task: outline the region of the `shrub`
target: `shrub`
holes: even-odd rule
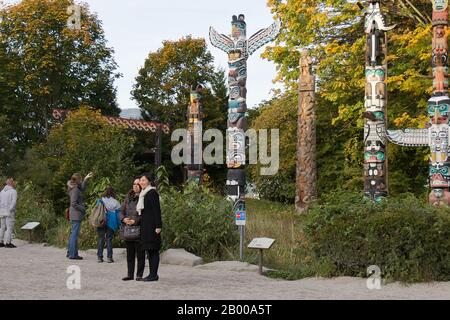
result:
[[[18,197],[15,230],[15,236],[23,239],[27,239],[28,235],[27,231],[24,231],[20,229],[26,223],[34,221],[41,223],[33,232],[33,240],[41,242],[50,242],[52,232],[57,226],[63,218],[57,218],[52,205],[51,202],[42,197],[31,182],[21,182],[17,184]]]
[[[158,189],[160,194],[163,224],[162,241],[163,239],[163,250],[172,247],[185,249],[208,260],[224,257],[229,247],[236,245],[238,238],[237,227],[233,224],[232,204],[224,198],[214,194],[206,187],[200,186],[193,182],[189,183],[181,190],[169,185],[166,172],[163,166],[157,171],[158,185]]]
[[[436,208],[410,194],[385,199],[381,204],[376,205],[363,198],[362,194],[343,192],[337,192],[327,196],[323,203],[312,207],[304,218],[304,231],[309,248],[314,258],[328,265],[326,276],[366,276],[367,266],[376,265],[381,268],[382,277],[387,280],[398,280],[406,282],[429,281],[433,280],[446,281],[450,280],[450,217],[448,208]]]
[[[82,108],[69,114],[63,123],[53,126],[45,143],[37,145],[27,152],[25,160],[17,166],[22,178],[26,180],[32,180],[34,184],[40,188],[47,198],[51,200],[58,213],[63,212],[67,204],[67,182],[73,173],[78,172],[84,175],[91,171],[95,174],[88,186],[88,195],[93,192],[92,186],[96,183],[101,183],[101,179],[107,179],[119,192],[126,192],[130,185],[131,177],[135,175],[138,169],[133,163],[135,138],[123,128],[113,126],[103,119],[98,111],[94,111],[88,108]]]

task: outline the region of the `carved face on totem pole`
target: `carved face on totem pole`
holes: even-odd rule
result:
[[[428,104],[428,115],[432,124],[447,124],[449,120],[450,112],[450,100],[448,96],[436,96],[429,99]]]
[[[430,164],[429,174],[430,178],[430,185],[433,189],[436,188],[446,188],[450,187],[450,162],[445,162],[443,163],[434,163]]]
[[[448,5],[448,0],[434,0],[433,3],[433,10],[438,11],[442,11],[446,9]]]

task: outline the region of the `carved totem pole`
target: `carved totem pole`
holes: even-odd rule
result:
[[[433,0],[433,10],[432,21],[433,29],[432,52],[433,86],[433,92],[432,96],[428,101],[428,114],[430,119],[426,129],[387,130],[389,140],[399,145],[406,146],[430,146],[429,180],[429,183],[432,190],[429,196],[429,202],[436,205],[445,204],[450,205],[450,194],[449,190],[450,184],[449,131],[450,100],[448,94],[448,41],[446,32],[448,28],[448,0]]]
[[[190,104],[188,108],[188,126],[189,158],[190,162],[186,165],[188,181],[194,181],[200,184],[203,172],[202,141],[202,120],[204,115],[201,103],[201,93],[204,88],[200,85],[193,87],[190,94]]]
[[[248,57],[265,44],[275,39],[280,31],[281,25],[281,21],[276,21],[269,27],[265,29],[261,29],[247,40],[245,16],[242,14],[232,17],[232,28],[231,37],[218,33],[214,28],[210,27],[209,35],[212,45],[228,54],[229,71],[228,76],[229,94],[227,130],[227,144],[226,161],[228,169],[227,176],[227,185],[228,195],[234,202],[234,214],[245,214],[245,191],[246,179],[245,175],[246,153],[246,145],[245,132],[247,129],[247,123],[246,114],[247,108],[246,99],[247,61]],[[242,261],[243,232],[243,228],[241,228],[241,259]]]
[[[296,188],[295,207],[298,212],[303,212],[308,209],[309,203],[315,200],[317,196],[316,183],[317,178],[316,155],[316,127],[315,104],[315,78],[312,74],[312,60],[307,50],[304,50],[300,59],[299,96],[298,117],[297,150],[296,183]]]
[[[364,129],[364,191],[366,197],[375,202],[379,202],[382,198],[388,196],[388,184],[387,155],[386,120],[387,90],[385,81],[387,73],[387,66],[386,62],[387,50],[387,42],[386,31],[392,30],[395,26],[386,27],[384,17],[381,12],[379,1],[370,1],[369,6],[365,11],[366,15],[365,20],[365,32],[367,36],[366,47],[366,65],[365,74],[366,78],[365,97],[365,111],[363,115],[365,120]]]

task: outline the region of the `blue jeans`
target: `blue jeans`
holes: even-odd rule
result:
[[[114,234],[114,230],[106,226],[104,227],[97,228],[98,238],[98,249],[97,256],[101,258],[103,258],[103,250],[105,245],[105,241],[106,239],[107,254],[107,258],[111,258],[113,257],[113,253],[112,242]]]
[[[81,223],[81,221],[76,220],[72,220],[71,223],[72,224],[70,238],[69,236],[68,250],[69,258],[73,258],[78,257],[78,237],[80,229]]]

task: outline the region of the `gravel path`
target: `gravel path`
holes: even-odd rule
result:
[[[120,280],[126,273],[126,259],[122,248],[115,251],[115,264],[97,264],[95,250],[80,253],[85,259],[81,261],[73,261],[65,258],[65,250],[38,244],[28,244],[22,241],[16,240],[17,249],[0,248],[0,300],[9,299],[118,299],[122,300],[131,297],[141,299],[173,299],[190,300],[221,299],[260,299],[264,300],[281,299],[450,299],[450,282],[419,284],[408,286],[395,283],[382,286],[381,290],[367,290],[365,279],[345,277],[331,279],[311,278],[295,281],[289,281],[267,278],[250,271],[243,272],[215,270],[168,265],[160,265],[160,278],[158,282],[149,283],[132,281],[124,282]],[[67,268],[72,265],[80,266],[81,273],[81,289],[69,290],[66,285],[68,276]]]

